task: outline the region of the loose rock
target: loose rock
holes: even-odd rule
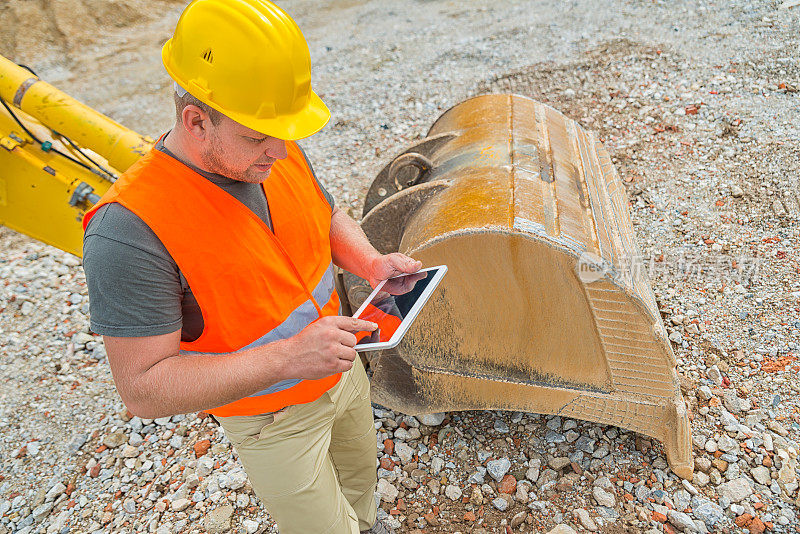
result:
[[[234,509],[232,505],[225,505],[214,509],[206,515],[205,527],[209,534],[222,534],[231,529],[231,519]]]
[[[581,508],[573,511],[575,516],[583,528],[589,531],[594,532],[598,530],[597,525],[586,510]]]
[[[731,502],[737,503],[752,495],[753,491],[749,483],[746,478],[742,477],[723,483],[719,490],[721,495],[726,498]]]

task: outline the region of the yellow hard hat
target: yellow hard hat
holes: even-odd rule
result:
[[[307,43],[296,23],[280,8],[267,0],[193,0],[179,18],[173,37],[162,48],[162,61],[171,78],[181,87],[203,102],[239,123],[261,133],[286,140],[296,140],[312,135],[324,127],[330,117],[330,111],[311,88],[310,56]]]

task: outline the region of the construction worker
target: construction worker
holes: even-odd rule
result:
[[[176,124],[147,155],[134,164],[84,218],[84,264],[90,296],[92,330],[103,335],[117,390],[132,413],[148,419],[204,409],[217,419],[238,453],[253,487],[283,533],[386,533],[392,531],[376,519],[376,439],[367,376],[354,348],[357,332],[376,330],[375,323],[339,316],[339,299],[334,289],[333,264],[375,283],[398,274],[416,272],[422,264],[402,254],[378,254],[354,220],[337,208],[295,140],[312,135],[325,125],[331,113],[311,88],[309,49],[297,25],[284,11],[266,0],[195,0],[185,9],[161,55],[167,71],[175,82]]]

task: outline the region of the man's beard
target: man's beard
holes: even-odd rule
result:
[[[201,161],[207,171],[238,181],[253,183],[262,183],[269,175],[269,173],[258,173],[251,167],[243,171],[232,168],[227,162],[224,157],[224,152],[217,137],[213,136],[211,142],[211,146],[201,154]]]

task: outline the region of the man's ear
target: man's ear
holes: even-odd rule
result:
[[[181,114],[181,121],[184,128],[189,134],[199,140],[205,140],[208,135],[208,126],[210,123],[210,118],[208,114],[197,106],[191,104],[184,107]]]

